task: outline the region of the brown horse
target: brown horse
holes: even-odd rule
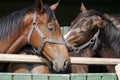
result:
[[[70,56],[75,57],[93,57],[95,55],[95,51],[93,50],[92,49],[89,45],[87,45],[79,47],[79,46],[84,44],[84,43],[88,41],[89,40],[85,41],[87,39],[85,38],[84,40],[84,36],[82,37],[81,33],[82,35],[82,31],[80,34],[75,32],[77,31],[76,30],[78,31],[79,29],[78,30],[76,29],[74,29],[76,28],[72,26],[76,24],[76,22],[79,22],[77,21],[79,18],[78,16],[76,19],[72,21],[71,26],[67,34],[63,36],[67,39],[67,40],[70,45],[71,46],[68,46],[70,50]],[[77,64],[72,64],[71,67],[71,72],[74,73],[88,73],[89,71],[88,67],[90,66],[86,65],[77,65],[79,64],[75,65]],[[82,3],[81,9],[84,10],[84,6]],[[81,23],[77,23],[77,26],[78,25],[82,24]],[[89,35],[88,37],[90,37]],[[80,39],[82,40],[79,40]]]
[[[22,10],[13,12],[13,13],[1,18],[0,21],[0,52],[2,53],[9,54],[13,54],[17,53],[18,50],[25,45],[29,44],[32,45],[32,46],[36,52],[37,55],[43,55],[52,63],[53,67],[54,70],[58,72],[61,71],[65,70],[70,62],[69,54],[66,45],[65,47],[65,42],[61,32],[60,27],[55,16],[54,12],[53,12],[56,8],[58,4],[58,3],[51,6],[44,5],[42,1],[40,0],[36,0],[36,4],[27,8],[23,9]],[[2,68],[2,66],[0,66],[0,71]]]
[[[96,54],[104,58],[118,58],[120,57],[119,53],[120,55],[120,32],[112,22],[104,16],[103,15],[103,14],[97,11],[93,10],[88,10],[84,7],[82,10],[82,14],[81,12],[73,21],[74,22],[72,22],[70,31],[65,35],[65,37],[68,41],[70,44],[71,45],[77,47],[82,45],[85,44],[91,40],[92,44],[93,42],[92,46],[93,50],[97,53]],[[114,66],[106,66],[108,70],[108,72],[115,72]],[[89,46],[91,45],[87,45],[85,48]]]

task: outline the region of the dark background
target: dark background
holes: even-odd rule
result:
[[[80,11],[81,2],[83,2],[87,9],[94,9],[101,12],[110,13],[108,14],[113,13],[120,13],[120,0],[61,0],[59,5],[56,11],[55,12],[56,15],[59,22],[61,26],[70,25],[71,21],[75,18]],[[35,0],[1,0],[0,3],[0,16],[3,16],[16,10],[19,10],[29,6],[33,4],[34,4]],[[51,5],[57,2],[57,0],[43,0],[43,2],[49,5]]]

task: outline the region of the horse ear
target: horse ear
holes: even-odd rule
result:
[[[51,10],[54,10],[58,7],[60,0],[58,0],[58,2],[50,6]]]
[[[42,0],[36,0],[35,9],[38,11],[43,12],[44,6],[44,5]]]
[[[82,13],[86,13],[88,11],[85,7],[83,3],[81,5],[81,9]]]

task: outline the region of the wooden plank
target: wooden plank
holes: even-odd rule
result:
[[[0,80],[12,80],[12,75],[10,74],[0,73]]]
[[[120,59],[118,58],[96,58],[82,57],[73,57],[69,58],[71,59],[71,64],[88,64],[101,65],[115,65],[119,63],[120,63]]]
[[[46,74],[33,74],[32,80],[49,80],[48,77],[48,75]]]
[[[117,75],[116,74],[108,73],[110,74],[106,73],[108,74],[103,74],[102,76],[102,80],[118,80],[117,77]]]
[[[118,76],[114,73],[82,73],[78,74],[71,74],[71,79],[69,80],[118,80],[117,77]]]
[[[118,80],[117,75],[114,73],[86,73],[72,74],[27,74],[23,73],[25,74],[11,73],[0,73],[0,80]]]
[[[90,73],[88,74],[87,75],[87,80],[101,80],[101,75],[97,74],[93,73],[95,74]]]
[[[32,78],[30,74],[14,74],[13,76],[13,80],[32,80]]]
[[[85,74],[71,74],[70,79],[71,80],[87,80],[86,76],[88,75]]]
[[[96,58],[82,57],[70,57],[71,61],[71,64],[87,64],[102,65],[115,65],[119,63],[120,63],[120,59],[118,58]],[[22,63],[39,63],[43,62],[43,59],[41,57],[34,55],[25,55],[11,54],[0,54],[0,62],[8,62],[19,63],[17,62]]]
[[[25,62],[30,63],[38,63],[43,62],[43,59],[41,57],[34,55],[25,55],[11,54],[0,54],[0,62],[15,62],[13,63],[17,62],[22,63],[24,62],[25,64]]]
[[[52,74],[49,76],[49,80],[71,80],[69,78],[69,74]]]

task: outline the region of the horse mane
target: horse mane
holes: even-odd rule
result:
[[[104,16],[102,15],[103,14],[93,9],[90,9],[92,10],[88,10],[86,13],[82,13],[82,12],[77,15],[76,19],[74,19],[73,23],[75,23],[79,21],[79,19],[84,18],[95,15],[100,16],[103,20],[104,18]],[[78,22],[78,24],[79,24],[79,23]]]
[[[92,9],[90,10],[89,10],[85,13],[80,13],[78,14],[79,18],[92,16],[95,15],[102,17],[101,18],[105,17],[101,15],[103,14],[93,9]]]
[[[103,29],[103,34],[101,36],[103,37],[101,38],[105,40],[103,41],[106,46],[107,47],[112,48],[119,56],[120,50],[120,31],[116,28],[112,22],[108,22],[107,24]]]
[[[103,43],[107,45],[105,46],[111,48],[118,54],[120,53],[120,45],[119,47],[120,43],[120,32],[111,21],[105,18],[103,14],[97,11],[93,10],[89,10],[88,12],[85,13],[87,14],[83,13],[79,14],[81,18],[82,17],[87,17],[95,15],[102,17],[100,18],[104,20],[108,23],[105,25],[104,26],[106,27],[102,28],[103,30],[103,34],[100,36],[104,37],[101,39],[104,39]],[[116,18],[118,16],[117,14]]]
[[[53,11],[52,11],[48,5],[44,5],[46,6],[44,7],[48,16],[47,22],[50,22],[51,21],[54,16],[55,18],[55,15]]]
[[[7,15],[0,18],[0,40],[2,40],[8,35],[12,35],[15,31],[19,29],[24,18],[27,13],[34,10],[34,8],[32,5],[31,7],[25,8],[21,10],[13,12],[13,13]]]
[[[112,16],[117,17],[115,18],[120,18],[120,14],[109,14]]]
[[[14,13],[9,14],[6,16],[1,17],[0,20],[0,40],[3,40],[7,35],[11,35],[9,36],[14,35],[12,34],[16,31],[17,33],[18,31],[21,26],[22,22],[24,19],[27,13],[32,12],[34,12],[35,8],[34,5],[31,6],[18,11],[12,12]],[[54,15],[53,11],[52,11],[46,4],[44,8],[45,10],[48,15],[48,22],[52,20],[51,19]]]

